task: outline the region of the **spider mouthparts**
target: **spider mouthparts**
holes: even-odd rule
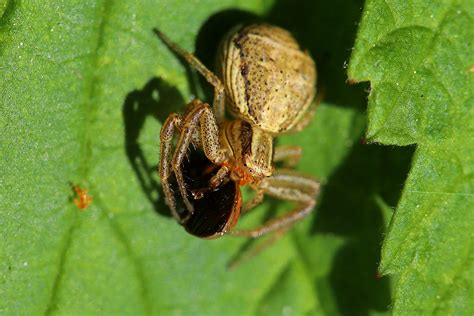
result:
[[[197,200],[203,198],[205,193],[209,190],[206,189],[199,189],[195,190],[191,190],[193,191],[191,192],[194,199]]]

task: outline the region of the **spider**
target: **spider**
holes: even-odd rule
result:
[[[176,53],[181,56],[204,77],[214,88],[213,107],[197,98],[189,104],[184,115],[171,113],[165,121],[160,132],[160,153],[159,172],[166,202],[172,214],[181,225],[188,227],[190,220],[199,216],[196,206],[202,194],[189,191],[183,175],[183,163],[191,145],[201,148],[213,168],[206,192],[218,191],[225,198],[222,188],[230,182],[236,185],[234,191],[247,184],[256,192],[255,196],[242,207],[238,202],[228,206],[230,213],[223,225],[217,226],[203,237],[214,238],[228,233],[240,236],[258,237],[269,232],[286,230],[313,210],[320,187],[319,181],[289,169],[275,169],[274,162],[286,162],[293,165],[301,156],[301,148],[297,146],[273,147],[274,138],[283,133],[300,131],[309,123],[314,113],[311,107],[315,93],[316,70],[314,62],[308,53],[302,50],[290,33],[281,28],[267,24],[252,24],[234,29],[222,42],[219,49],[216,76],[192,54],[184,50],[158,30],[154,30],[161,40]],[[285,215],[270,220],[255,229],[243,230],[233,230],[242,209],[242,213],[262,203],[265,194],[283,200],[296,202],[297,206]],[[178,189],[186,210],[183,215],[178,211],[170,180],[174,175]],[[173,153],[173,140],[176,129],[180,134]],[[233,119],[225,118],[225,104]],[[240,191],[230,195],[240,198]]]

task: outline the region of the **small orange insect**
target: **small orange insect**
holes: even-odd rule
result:
[[[83,189],[77,185],[74,185],[73,188],[76,194],[76,197],[73,202],[74,202],[76,206],[80,209],[85,209],[91,204],[93,200],[91,196],[87,194],[88,190],[84,189]]]

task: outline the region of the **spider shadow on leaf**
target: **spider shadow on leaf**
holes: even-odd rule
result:
[[[140,141],[140,136],[146,120],[151,117],[163,123],[169,113],[177,110],[183,107],[185,103],[179,91],[174,87],[168,84],[160,78],[153,78],[145,84],[142,89],[130,92],[125,99],[122,110],[125,130],[125,149],[127,157],[140,184],[143,191],[156,212],[165,216],[171,216],[167,206],[165,205],[161,188],[157,180],[157,165],[159,150],[156,150],[156,155],[151,163],[145,154]],[[159,139],[159,132],[157,129],[156,138]]]
[[[312,235],[335,235],[345,240],[335,255],[329,276],[330,287],[335,296],[338,308],[342,315],[368,315],[370,311],[387,311],[391,302],[390,281],[388,277],[379,277],[377,270],[381,254],[381,247],[385,230],[388,225],[385,220],[383,211],[377,201],[382,200],[386,207],[394,208],[397,204],[400,197],[402,188],[409,170],[414,147],[384,147],[377,145],[356,144],[338,169],[330,176],[323,190],[311,230]]]

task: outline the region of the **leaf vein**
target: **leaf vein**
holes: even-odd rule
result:
[[[65,237],[65,241],[60,253],[59,258],[59,265],[54,279],[52,288],[50,298],[45,311],[45,315],[49,315],[52,314],[57,306],[58,294],[60,285],[64,276],[65,270],[65,263],[67,259],[67,255],[72,244],[73,239],[72,237],[74,233],[78,227],[77,223],[72,223],[67,232]],[[75,220],[77,222],[77,216]]]
[[[396,16],[394,12],[395,12],[387,0],[383,0],[384,4],[387,6],[388,10],[388,11],[390,14],[395,24],[396,25],[397,25],[397,21]]]
[[[95,200],[98,209],[102,210],[102,213],[112,230],[120,244],[121,244],[134,268],[136,276],[140,290],[140,297],[142,300],[146,315],[151,315],[151,299],[149,294],[144,270],[140,261],[134,252],[132,247],[125,234],[118,225],[113,219],[114,214],[107,208],[100,198],[101,197],[96,197]]]
[[[423,61],[426,61],[432,52],[432,48],[434,44],[436,39],[440,32],[441,26],[450,12],[450,10],[446,10],[435,29],[435,31],[427,27],[423,26],[409,26],[401,28],[396,29],[384,35],[376,42],[380,42],[384,38],[385,38],[392,33],[401,29],[410,28],[416,27],[426,29],[433,33],[429,42],[424,49],[423,52],[418,55],[418,57],[413,64],[414,68],[420,68]],[[396,107],[396,103],[400,96],[406,91],[405,87],[413,76],[410,72],[410,75],[405,76],[402,81],[398,90],[398,94],[392,100],[391,105],[388,106],[390,109],[389,113],[385,117],[384,121],[381,125],[381,129],[385,129],[391,116],[394,111]],[[452,0],[448,6],[452,6],[454,0]]]
[[[84,128],[84,132],[79,135],[84,135],[82,145],[83,152],[82,173],[85,179],[87,178],[90,170],[90,162],[92,154],[92,128],[96,114],[97,107],[94,106],[94,102],[100,82],[98,75],[99,61],[99,56],[104,43],[105,28],[108,22],[110,10],[114,0],[104,0],[100,10],[96,43],[91,54],[91,58],[92,72],[89,78],[88,83],[89,83],[86,89],[86,100],[84,106],[85,121]]]

